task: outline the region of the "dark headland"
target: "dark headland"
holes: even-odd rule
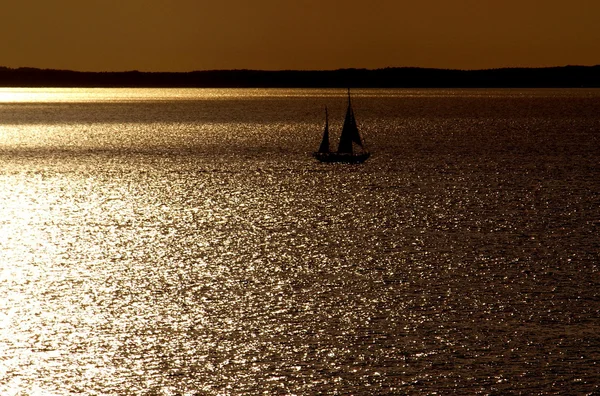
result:
[[[76,71],[28,68],[12,68],[0,67],[0,86],[5,87],[182,87],[215,88],[325,88],[344,87],[387,88],[506,88],[600,87],[600,65],[594,66],[571,66],[540,68],[509,68],[478,70],[457,70],[407,67],[375,69],[345,69],[321,71],[300,71],[222,70],[183,72],[141,72],[137,71],[115,72],[80,72]]]

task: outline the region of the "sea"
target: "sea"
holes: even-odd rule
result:
[[[359,128],[372,157],[363,164],[323,164],[310,155],[319,147],[328,107],[332,147],[336,146],[348,101],[346,89],[106,89],[0,88],[0,395],[449,395],[600,395],[600,89],[351,89],[351,100]]]

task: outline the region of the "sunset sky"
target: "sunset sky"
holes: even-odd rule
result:
[[[184,71],[214,69],[301,69],[374,68],[401,66],[471,69],[506,67],[527,67],[600,64],[600,1],[595,0],[336,0],[24,0],[3,3],[0,27],[0,66],[68,69],[84,71]]]

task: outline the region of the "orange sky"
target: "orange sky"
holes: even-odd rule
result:
[[[87,71],[184,71],[210,69],[333,69],[350,67],[371,68],[402,66],[473,69],[520,66],[600,65],[600,0],[273,0],[20,0],[3,3],[0,27],[0,66],[54,68]]]

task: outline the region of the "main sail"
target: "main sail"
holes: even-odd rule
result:
[[[363,143],[359,133],[351,104],[350,97],[350,93],[348,89],[348,106],[344,123],[342,131],[338,148],[338,153],[353,153],[353,143],[357,144],[358,146],[363,147]]]
[[[321,153],[330,153],[329,135],[328,118],[327,107],[325,107],[326,115],[326,122],[323,134],[323,138],[320,146],[318,152]]]

